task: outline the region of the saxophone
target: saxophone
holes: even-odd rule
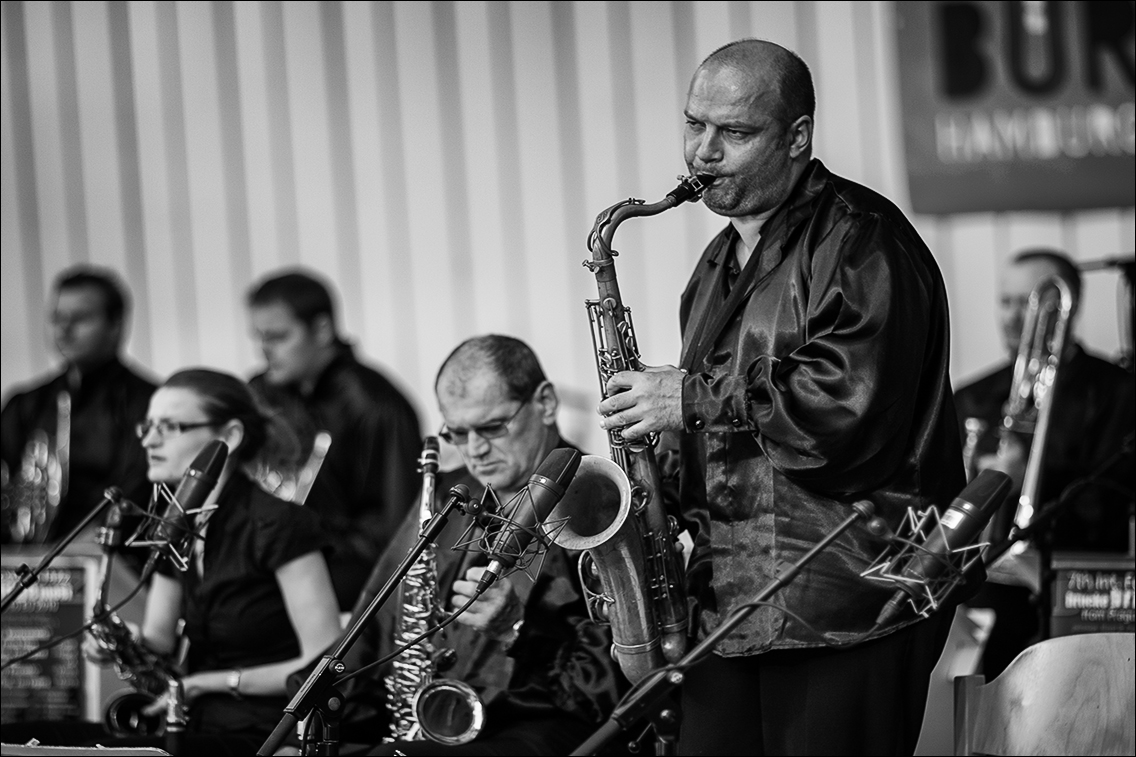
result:
[[[143,709],[168,692],[180,692],[180,673],[171,659],[147,647],[109,607],[107,597],[113,553],[123,545],[122,521],[124,514],[123,503],[119,502],[109,512],[106,524],[99,530],[98,542],[103,551],[99,568],[100,581],[88,632],[99,648],[111,657],[119,677],[131,686],[133,690],[124,690],[110,697],[105,705],[104,722],[111,734],[117,736],[149,736],[162,734],[167,725],[176,725],[159,715],[145,715]],[[185,712],[184,700],[171,699],[167,712]],[[152,558],[143,572],[143,580],[151,574]]]
[[[4,462],[0,478],[0,509],[8,539],[15,543],[44,543],[48,538],[62,499],[66,496],[69,477],[69,448],[71,432],[71,397],[69,391],[61,390],[56,398],[56,428],[53,445],[51,435],[43,429],[35,429],[29,435],[18,470],[10,471]]]
[[[303,466],[294,470],[265,464],[261,464],[254,472],[253,479],[266,491],[281,499],[298,504],[303,505],[323,464],[332,442],[331,434],[325,430],[320,430],[314,436],[312,450]]]
[[[427,639],[408,648],[391,663],[391,670],[384,680],[390,717],[390,735],[383,741],[413,741],[427,739],[446,745],[458,745],[470,742],[479,734],[484,723],[484,705],[472,687],[461,681],[435,678],[436,673],[452,659],[452,650],[437,649]],[[429,545],[411,568],[402,585],[400,610],[394,633],[395,646],[400,647],[411,642],[436,624],[444,614],[439,601],[436,551],[434,545]],[[439,447],[437,437],[430,436],[425,439],[419,463],[422,480],[419,519],[423,525],[432,519],[436,477],[439,466]]]
[[[635,442],[624,440],[620,429],[610,429],[608,435],[613,467],[590,462],[583,468],[588,490],[622,490],[624,495],[612,497],[616,519],[606,529],[594,526],[595,511],[584,531],[570,523],[554,540],[562,547],[586,551],[578,566],[592,620],[611,623],[614,655],[627,678],[634,683],[653,670],[681,658],[686,649],[688,618],[680,544],[676,545],[677,523],[665,513],[658,465],[654,452],[657,434]],[[638,199],[629,199],[604,210],[597,218],[587,243],[593,257],[583,263],[596,277],[599,298],[586,301],[602,397],[607,398],[607,381],[617,372],[643,369],[630,315],[621,298],[614,263],[617,252],[610,246],[617,227],[628,218],[654,215],[701,196],[707,176],[687,177],[661,201],[648,205]],[[563,512],[573,509],[574,498],[570,489]],[[605,540],[595,538],[598,531],[612,536]],[[629,497],[629,508],[620,507],[618,502]],[[631,516],[618,515],[628,510]]]

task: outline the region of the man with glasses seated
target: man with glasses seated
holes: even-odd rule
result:
[[[343,727],[344,753],[395,754],[564,754],[583,742],[612,710],[625,683],[610,656],[611,634],[589,620],[576,571],[578,557],[554,546],[548,551],[535,581],[518,571],[496,582],[454,623],[431,639],[443,656],[453,654],[453,665],[438,676],[468,683],[485,706],[485,726],[470,743],[459,746],[402,739],[370,749],[383,737],[391,734],[387,681],[392,669],[389,664],[345,685],[347,702]],[[524,486],[551,450],[570,445],[561,438],[557,424],[558,397],[531,349],[518,339],[488,334],[461,343],[442,364],[434,388],[445,424],[438,435],[458,449],[465,467],[437,475],[435,510],[453,486],[463,483],[478,500],[490,485],[501,504],[507,504]],[[451,551],[469,524],[469,519],[455,512],[437,541],[437,597],[444,613],[462,607],[473,595],[487,561],[480,551]],[[396,592],[345,657],[348,671],[356,670],[393,651],[403,595]],[[421,526],[416,507],[380,559],[356,608],[357,616],[371,602],[415,543]],[[373,745],[355,751],[349,744],[359,740]]]

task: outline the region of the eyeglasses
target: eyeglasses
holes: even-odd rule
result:
[[[143,440],[153,429],[162,439],[174,438],[190,430],[218,425],[211,421],[188,423],[182,423],[163,419],[158,420],[148,420],[136,424],[135,431],[138,438]]]
[[[483,439],[495,439],[503,437],[509,433],[508,426],[529,403],[526,399],[520,406],[509,418],[474,427],[470,429],[453,429],[444,425],[438,435],[447,442],[457,446],[462,446],[467,443],[470,433],[475,433]]]

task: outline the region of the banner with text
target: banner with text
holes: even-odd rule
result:
[[[1060,210],[1136,205],[1136,27],[1132,2],[1026,2],[906,2],[896,3],[900,86],[906,160],[913,209],[921,214],[1009,210]]]
[[[68,636],[82,627],[87,611],[93,606],[98,559],[90,556],[64,555],[54,560],[7,610],[0,628],[0,648],[5,667],[0,677],[0,723],[42,720],[90,720],[100,716],[98,669],[86,661],[82,653],[80,636]],[[20,576],[19,564],[31,560],[33,565],[43,554],[27,551],[17,554],[0,554],[0,589],[5,597],[15,588]],[[11,661],[39,649],[37,653],[20,662]]]

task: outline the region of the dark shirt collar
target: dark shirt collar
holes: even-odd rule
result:
[[[732,224],[728,224],[723,231],[718,245],[712,252],[708,260],[711,265],[731,265],[733,261],[731,254],[739,235],[736,229]]]
[[[92,387],[98,386],[117,377],[126,368],[116,354],[108,360],[94,367],[84,370],[75,365],[68,364],[63,367],[60,378],[65,384],[67,389],[72,392],[84,391]]]
[[[335,353],[332,359],[322,371],[314,383],[311,391],[308,395],[303,395],[298,384],[292,387],[297,393],[309,398],[324,395],[329,391],[336,374],[345,367],[357,363],[353,348],[350,343],[340,340],[335,347]]]
[[[812,203],[831,177],[830,171],[817,159],[813,158],[809,162],[787,199],[778,210],[767,222],[762,230],[762,241],[758,249],[769,248],[782,242],[789,232],[813,212]]]

